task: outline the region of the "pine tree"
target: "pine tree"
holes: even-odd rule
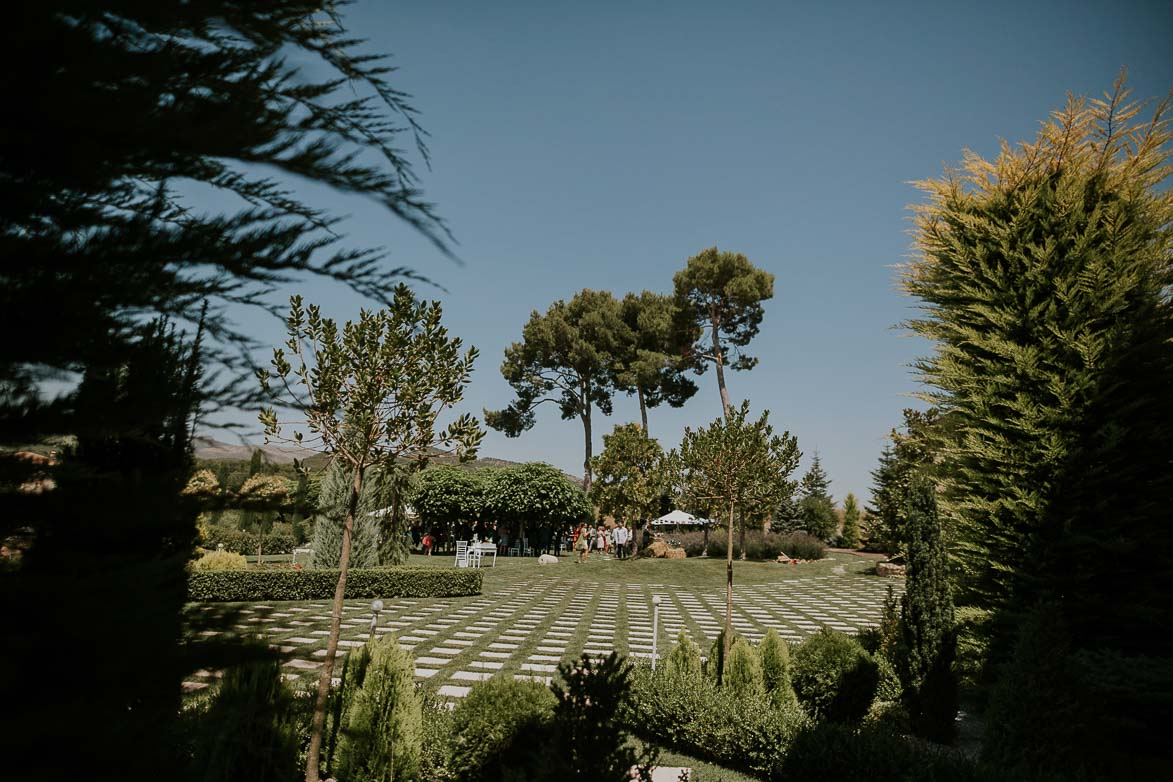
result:
[[[834,509],[834,502],[829,492],[830,481],[822,467],[819,455],[816,453],[808,470],[799,483],[801,498],[799,502],[799,517],[804,529],[810,534],[828,542],[834,538],[838,527]]]
[[[872,504],[867,510],[869,517],[866,544],[869,550],[880,551],[892,556],[902,551],[904,537],[903,510],[901,506],[900,477],[897,460],[894,452],[889,444],[884,445],[877,468],[871,474],[873,479],[872,494]]]
[[[916,477],[910,486],[905,513],[907,520],[907,585],[901,604],[902,641],[899,658],[906,702],[915,730],[924,737],[946,742],[952,738],[957,707],[957,682],[952,667],[955,654],[954,605],[950,587],[948,557],[938,514],[935,488],[926,478]]]

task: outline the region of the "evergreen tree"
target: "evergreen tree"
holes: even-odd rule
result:
[[[761,660],[764,684],[766,691],[777,703],[797,706],[797,699],[790,678],[790,657],[788,643],[781,638],[775,629],[770,628],[760,643],[758,649]]]
[[[297,476],[297,481],[293,496],[293,512],[291,525],[295,543],[300,544],[306,540],[306,532],[304,523],[310,509],[309,502],[309,479],[308,470],[299,462],[295,459],[294,466]]]
[[[869,518],[866,539],[866,544],[869,550],[880,551],[892,557],[902,550],[904,533],[903,526],[903,510],[900,504],[900,492],[898,464],[890,444],[886,444],[881,453],[879,464],[871,474],[873,479],[872,494],[872,504],[867,510]]]
[[[952,738],[957,707],[957,682],[952,666],[955,655],[954,608],[948,572],[948,558],[938,514],[935,488],[926,478],[916,477],[910,486],[905,513],[907,520],[907,585],[901,604],[902,645],[899,657],[906,702],[914,729],[919,735],[938,741],[947,741]]]
[[[21,337],[0,343],[0,431],[14,440],[33,443],[50,434],[75,434],[80,448],[58,467],[64,473],[82,465],[107,482],[83,492],[63,491],[70,476],[54,475],[60,489],[36,498],[0,490],[0,537],[17,528],[34,530],[34,549],[1,590],[8,643],[0,644],[0,695],[15,708],[14,723],[40,730],[51,752],[17,731],[5,735],[28,752],[9,760],[10,775],[52,756],[60,769],[84,767],[126,778],[154,778],[167,767],[184,668],[173,663],[195,521],[178,492],[191,468],[164,454],[161,440],[186,441],[177,428],[156,435],[158,421],[181,421],[192,431],[202,400],[222,407],[255,400],[249,357],[256,343],[225,316],[227,306],[267,306],[274,286],[327,278],[384,304],[409,270],[386,263],[383,254],[346,245],[333,216],[299,198],[297,183],[309,181],[370,200],[443,246],[446,230],[421,194],[408,159],[401,153],[402,129],[419,137],[415,113],[389,81],[387,64],[342,30],[340,4],[283,0],[261,4],[164,0],[51,4],[18,1],[0,38],[0,64],[11,77],[0,88],[5,106],[29,106],[0,138],[0,325]],[[167,316],[190,336],[206,323],[200,361],[221,370],[194,387],[166,370],[171,360],[144,360],[143,323],[153,314]],[[86,658],[94,681],[65,691],[36,676],[33,694],[27,672],[53,662],[58,649],[88,646],[62,633],[75,626],[79,638],[119,638]],[[88,392],[53,401],[54,388],[40,382],[63,373],[90,378]],[[101,464],[80,456],[99,429],[108,447]],[[186,644],[187,662],[198,668],[208,640]],[[79,593],[97,601],[82,622],[75,608]],[[128,389],[153,373],[159,384],[148,393]],[[54,574],[50,590],[37,573]],[[99,377],[110,393],[94,394]],[[69,313],[45,323],[45,312]]]
[[[335,461],[327,470],[322,482],[318,512],[315,522],[311,546],[314,552],[312,565],[317,568],[339,568],[343,526],[345,522],[352,477],[344,466]],[[370,481],[365,481],[355,514],[351,556],[351,566],[359,568],[375,567],[385,563],[380,561],[381,518],[374,513],[381,509],[385,493],[381,471],[372,471]]]
[[[252,507],[243,507],[240,511],[238,519],[238,528],[243,531],[252,532],[256,530],[258,526],[264,526],[259,517],[264,514]],[[264,466],[264,458],[261,449],[253,449],[250,458],[247,478],[239,489],[243,489],[248,480],[261,473]]]
[[[918,363],[946,424],[933,435],[940,464],[936,469],[966,601],[996,611],[991,652],[996,664],[1008,658],[1011,647],[1030,648],[1025,618],[1039,602],[1052,610],[1046,646],[1069,649],[1062,688],[1083,720],[1062,745],[1052,745],[1041,761],[1070,776],[1082,765],[1094,774],[1120,778],[1168,768],[1169,744],[1155,727],[1173,714],[1173,697],[1152,682],[1173,680],[1173,640],[1153,629],[1173,626],[1173,529],[1168,522],[1168,500],[1173,493],[1168,444],[1173,438],[1169,388],[1173,370],[1173,263],[1173,204],[1165,187],[1170,151],[1169,101],[1130,104],[1122,76],[1102,101],[1073,97],[1044,124],[1033,141],[1004,146],[994,161],[969,154],[959,172],[919,184],[928,195],[915,220],[916,259],[905,269],[903,288],[923,303],[923,316],[909,325],[935,344],[936,354]],[[1006,747],[1035,745],[1030,731],[1048,729],[1061,715],[1056,703],[1056,720],[1006,720],[1027,733],[998,735]],[[1040,680],[1026,666],[1017,681]],[[1047,653],[1021,658],[1047,665]]]
[[[689,259],[685,268],[674,275],[674,299],[678,315],[678,331],[694,344],[688,352],[692,369],[702,375],[711,363],[715,367],[724,416],[728,418],[733,411],[725,381],[725,367],[735,370],[750,370],[757,364],[757,359],[741,352],[757,334],[764,312],[761,302],[773,297],[773,275],[757,268],[742,254],[719,251],[713,246]],[[730,363],[731,349],[737,357]]]
[[[762,664],[758,651],[744,639],[739,637],[732,646],[725,667],[723,686],[727,687],[741,696],[761,695],[765,693]]]
[[[643,431],[649,434],[647,408],[656,407],[665,402],[674,407],[680,407],[698,391],[697,385],[683,374],[687,367],[682,357],[687,349],[689,341],[676,324],[677,317],[672,297],[645,291],[640,294],[628,293],[621,302],[621,317],[627,328],[625,335],[627,339],[620,354],[616,383],[618,389],[636,395],[639,403]]]
[[[622,320],[619,304],[610,292],[583,289],[568,302],[558,300],[544,314],[534,311],[523,329],[522,341],[507,347],[501,372],[518,397],[501,411],[485,411],[485,424],[514,438],[533,426],[536,420],[535,408],[547,401],[556,404],[564,420],[578,418],[582,424],[585,439],[583,490],[590,492],[593,445],[593,411],[596,407],[605,415],[611,415],[616,380],[615,372],[625,348],[633,339]]]
[[[229,668],[211,705],[201,714],[196,727],[195,750],[188,778],[196,782],[232,779],[246,779],[264,782],[286,782],[295,778],[298,770],[299,730],[295,698],[284,678],[280,662],[274,659],[264,659]]]
[[[844,499],[842,541],[842,545],[851,549],[857,549],[861,546],[860,533],[860,510],[854,494],[849,492]]]
[[[343,705],[340,736],[331,769],[340,779],[356,782],[381,782],[385,780],[413,780],[417,778],[421,754],[422,726],[421,704],[414,686],[414,663],[410,652],[403,650],[392,635],[368,642],[370,658],[362,670],[361,681],[356,681],[350,700]]]
[[[808,470],[799,483],[800,498],[799,505],[799,516],[802,526],[808,533],[825,541],[831,541],[836,535],[838,524],[834,508],[834,502],[829,492],[830,481],[822,467],[819,455],[816,453]]]

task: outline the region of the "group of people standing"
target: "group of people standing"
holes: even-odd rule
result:
[[[635,532],[624,523],[608,528],[603,525],[592,526],[582,523],[573,531],[572,544],[577,554],[576,564],[587,561],[592,550],[602,553],[611,553],[619,559],[625,559],[632,554],[635,547]],[[645,538],[649,535],[645,528]]]

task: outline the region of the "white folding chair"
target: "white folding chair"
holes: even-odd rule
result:
[[[484,550],[481,548],[481,544],[477,543],[472,545],[468,550],[468,554],[471,566],[480,568],[483,561]]]
[[[470,567],[469,541],[456,541],[456,548],[455,567]]]

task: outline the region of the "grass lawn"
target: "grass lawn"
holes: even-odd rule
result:
[[[644,559],[621,561],[595,555],[586,564],[575,564],[571,556],[563,556],[557,565],[539,566],[535,558],[498,558],[496,567],[485,567],[483,595],[448,599],[388,599],[378,619],[376,634],[392,633],[416,655],[418,680],[447,697],[461,697],[474,681],[498,674],[545,679],[556,674],[557,664],[585,652],[603,654],[613,650],[626,655],[650,657],[653,639],[653,595],[661,598],[656,651],[664,654],[682,629],[706,650],[724,623],[725,560],[699,558],[683,560]],[[833,554],[826,560],[798,565],[736,561],[733,623],[736,632],[757,641],[771,626],[793,643],[827,625],[848,632],[876,624],[887,587],[900,583],[866,574],[872,563],[850,554]],[[324,658],[329,622],[329,602],[325,601],[192,605],[190,610],[203,618],[230,617],[232,627],[218,632],[259,637],[285,653],[288,676],[304,686],[313,682]],[[369,601],[346,601],[340,654],[367,641],[372,615]],[[453,557],[412,555],[410,564],[431,567],[453,567]],[[195,691],[210,682],[215,674],[205,671],[191,678],[186,687]]]

